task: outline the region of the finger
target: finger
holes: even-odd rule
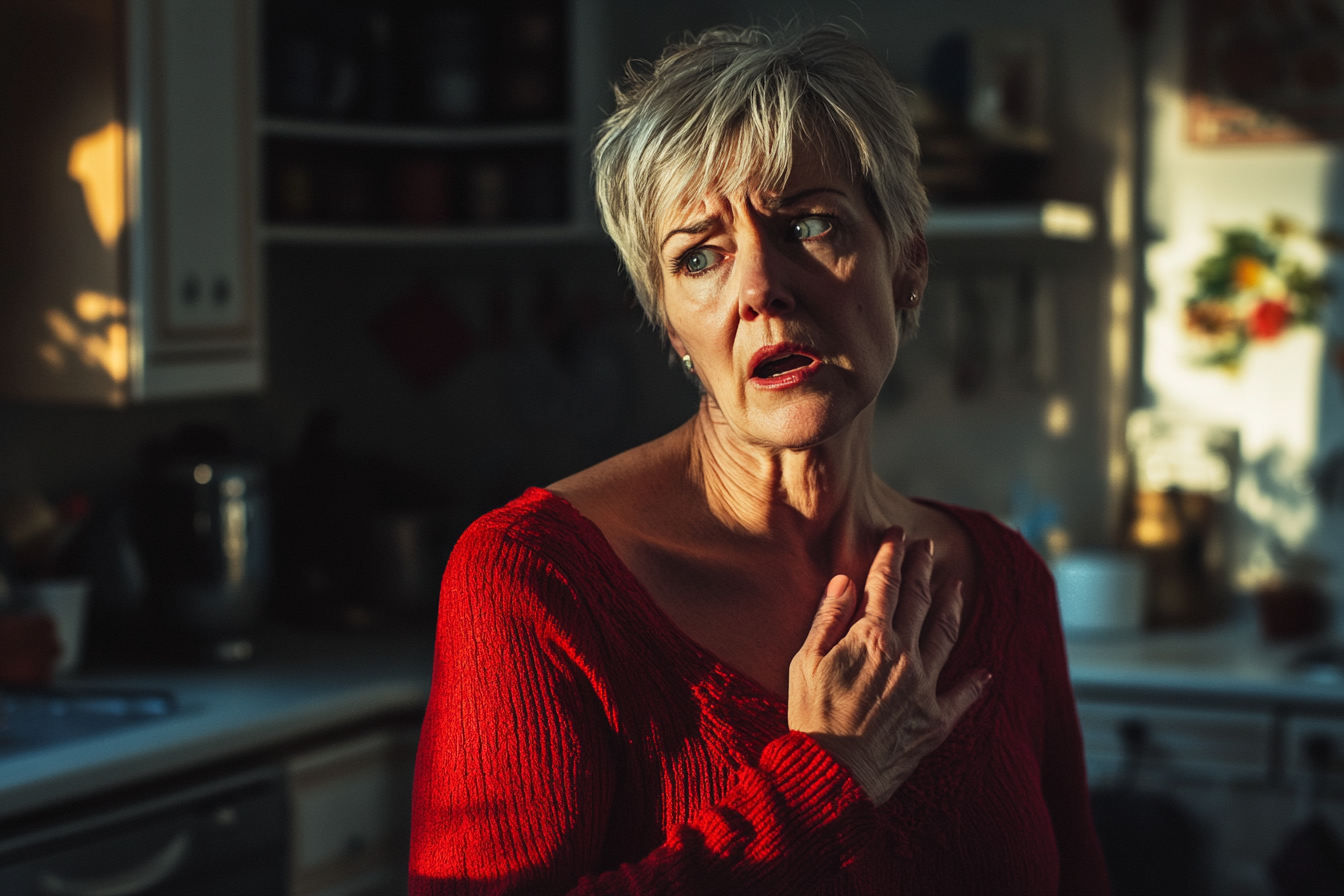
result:
[[[959,635],[960,618],[963,606],[962,584],[961,580],[952,580],[943,584],[936,596],[933,607],[924,624],[920,640],[920,654],[927,672],[935,679],[949,655]]]
[[[863,615],[883,625],[891,626],[900,588],[902,563],[905,551],[904,530],[895,525],[883,533],[882,540],[867,577],[864,588],[864,597],[860,610]]]
[[[933,565],[933,542],[928,539],[921,539],[910,546],[903,561],[899,603],[892,626],[906,645],[920,644],[923,624],[932,602],[930,582]]]
[[[830,582],[820,602],[809,632],[802,649],[803,653],[817,657],[824,657],[842,639],[854,617],[857,600],[856,590],[852,581],[846,575],[836,575]]]
[[[985,670],[979,670],[966,676],[952,689],[939,697],[939,703],[950,730],[967,710],[983,695],[993,675]]]

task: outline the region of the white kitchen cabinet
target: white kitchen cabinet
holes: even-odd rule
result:
[[[1145,741],[1139,769],[1143,776],[1171,780],[1255,783],[1269,781],[1276,731],[1273,714],[1267,712],[1102,702],[1079,702],[1078,711],[1086,747],[1089,772],[1094,779],[1107,779],[1119,774],[1127,755],[1122,731],[1125,725],[1141,725]]]
[[[405,892],[410,828],[411,792],[418,727],[388,727],[341,739],[292,756],[286,764],[290,804],[290,896],[357,896]]]
[[[0,188],[10,200],[0,251],[0,394],[11,398],[108,404],[258,390],[264,383],[264,343],[255,244],[254,106],[254,3],[249,0],[4,0],[5,34],[0,39],[0,128],[7,136],[0,154]]]
[[[129,49],[128,123],[132,146],[138,147],[129,166],[131,221],[128,281],[137,341],[132,340],[131,394],[138,399],[258,390],[263,384],[263,339],[254,232],[254,5],[246,0],[192,0],[191,4],[157,0],[129,0],[127,18]]]
[[[1131,788],[1134,795],[1175,799],[1206,835],[1212,892],[1220,894],[1269,894],[1276,892],[1269,868],[1295,829],[1317,812],[1344,837],[1344,712],[1318,706],[1301,706],[1292,702],[1244,698],[1149,700],[1137,693],[1125,699],[1081,699],[1077,705],[1092,788]],[[1137,725],[1143,729],[1143,747],[1133,774],[1128,776],[1124,728]],[[1325,776],[1314,773],[1307,758],[1307,744],[1313,739],[1328,741],[1330,760]]]

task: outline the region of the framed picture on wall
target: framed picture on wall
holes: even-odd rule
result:
[[[1187,140],[1198,145],[1227,145],[1344,140],[1344,0],[1188,0],[1186,30]]]

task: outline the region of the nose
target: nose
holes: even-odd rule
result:
[[[773,244],[756,221],[752,221],[739,232],[737,250],[733,261],[738,289],[738,311],[741,319],[750,322],[761,316],[781,316],[792,312],[797,304],[789,281],[788,270],[789,262],[781,248]]]

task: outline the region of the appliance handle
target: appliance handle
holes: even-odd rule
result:
[[[165,880],[180,868],[189,851],[191,836],[187,830],[175,835],[158,853],[138,864],[123,870],[101,875],[82,878],[68,878],[51,871],[43,872],[40,878],[41,891],[49,896],[132,896],[150,889]]]

